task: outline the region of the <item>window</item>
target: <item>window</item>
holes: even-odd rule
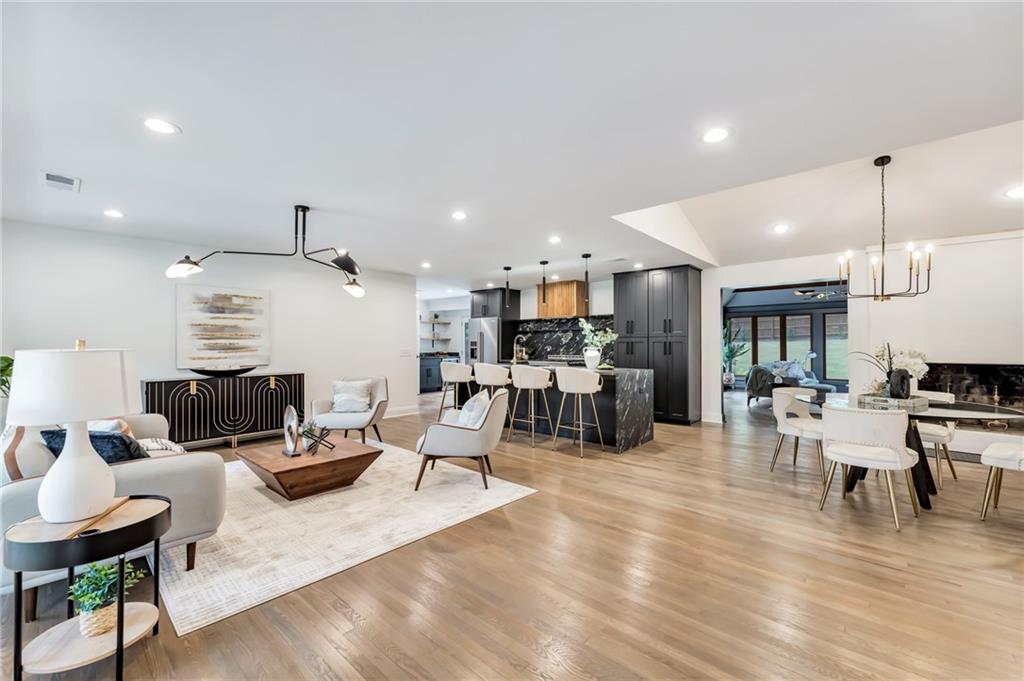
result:
[[[785,356],[787,360],[803,362],[811,348],[811,315],[787,315],[785,321]],[[804,364],[804,369],[810,369],[809,362]]]
[[[735,342],[746,344],[747,352],[736,358],[733,363],[733,372],[739,377],[745,377],[748,373],[752,363],[751,330],[752,320],[748,317],[731,319],[732,331],[735,336]]]
[[[846,313],[824,314],[825,324],[825,379],[838,380],[848,380],[848,326]]]
[[[758,364],[765,365],[781,359],[781,318],[777,316],[771,317],[757,317],[757,336],[756,347]]]

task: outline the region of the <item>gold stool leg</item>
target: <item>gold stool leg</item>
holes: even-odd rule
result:
[[[919,507],[916,490],[915,490],[912,477],[911,469],[904,469],[909,495],[910,493],[911,502],[914,514],[915,517],[919,517]]]
[[[580,458],[583,458],[584,454],[584,440],[583,436],[584,432],[583,419],[583,411],[582,394],[577,394],[576,398],[578,421],[576,434],[578,434],[580,451]]]
[[[943,443],[944,456],[949,467],[951,473],[954,480],[958,480],[957,474],[952,460],[950,455],[948,445]]]
[[[531,444],[531,448],[535,447],[535,405],[534,390],[530,389],[528,393],[528,398],[529,402],[528,406],[529,412]]]
[[[605,451],[605,447],[603,439],[603,435],[601,432],[601,428],[599,418],[593,393],[590,394],[590,399],[595,420],[596,427],[599,435],[599,439],[602,451]]]
[[[823,488],[819,503],[819,511],[823,510],[824,505],[835,473],[837,462],[833,460],[830,465],[825,480],[823,484]]]
[[[1004,470],[1003,468],[997,468],[995,483],[992,501],[992,508],[998,508],[1000,498],[1001,488],[1003,480]]]
[[[512,420],[510,420],[508,436],[507,437],[507,442],[510,442],[513,433],[515,420],[515,415],[517,411],[518,404],[519,398],[523,389],[517,388],[516,396],[514,402],[511,414],[512,414]]]
[[[565,393],[563,393],[559,409],[557,420],[552,431],[552,450],[556,450],[557,442],[558,430],[561,426],[562,418],[566,396]]]
[[[900,526],[892,476],[892,472],[889,470],[885,470],[884,474],[887,486],[890,503],[896,529],[898,531],[900,530]]]
[[[979,520],[984,521],[986,518],[990,501],[992,494],[997,473],[996,467],[992,466],[989,471],[985,491],[983,497],[983,501]]]
[[[842,498],[845,499],[847,495],[847,486],[848,476],[849,472],[847,464],[842,464],[842,486],[841,490]]]
[[[445,400],[448,388],[448,384],[443,382],[442,392],[437,419],[439,422],[443,413],[444,405],[444,400]]]
[[[823,448],[821,440],[816,440],[816,448],[819,466],[819,471],[823,483],[825,479],[825,468],[823,452]]]
[[[780,453],[781,449],[785,436],[785,435],[780,433],[771,461],[769,472],[773,472],[777,459]]]
[[[555,432],[551,417],[550,411],[546,395],[546,389],[540,389],[541,393],[542,401],[545,407],[546,417],[549,423],[549,428],[553,434]]]
[[[793,453],[793,465],[796,466],[799,443],[799,436],[794,436]]]

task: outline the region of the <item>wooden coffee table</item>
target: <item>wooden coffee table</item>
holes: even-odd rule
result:
[[[351,485],[374,461],[382,453],[382,449],[352,440],[331,438],[336,447],[332,451],[320,446],[316,454],[305,453],[294,457],[283,455],[280,441],[274,444],[236,450],[236,455],[271,489],[290,501]]]

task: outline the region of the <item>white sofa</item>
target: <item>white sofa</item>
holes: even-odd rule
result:
[[[172,521],[170,529],[161,539],[162,549],[186,543],[187,570],[194,566],[197,541],[214,535],[223,519],[225,511],[225,470],[222,456],[212,452],[189,452],[181,455],[168,451],[150,452],[150,458],[115,463],[110,466],[115,478],[117,495],[154,494],[168,497],[172,504]],[[55,458],[42,441],[37,429],[8,429],[3,444],[5,483],[0,489],[0,517],[4,528],[38,514],[37,493],[44,474]],[[168,422],[162,415],[145,414],[124,417],[136,438],[169,438]],[[35,588],[41,585],[66,579],[66,570],[47,572],[27,572],[22,575],[26,593],[26,617],[34,620]],[[0,593],[7,594],[12,592],[13,573],[4,567],[0,573]],[[128,554],[128,558],[136,558],[152,552],[151,545]],[[3,540],[0,535],[0,553]]]
[[[313,400],[311,407],[312,422],[318,427],[344,431],[346,438],[348,430],[360,430],[361,438],[365,443],[367,429],[372,427],[379,441],[383,441],[377,424],[383,419],[387,409],[389,397],[387,379],[383,377],[373,377],[368,379],[364,377],[345,377],[340,381],[351,381],[370,380],[370,406],[367,411],[357,412],[333,412],[333,399],[321,400]]]

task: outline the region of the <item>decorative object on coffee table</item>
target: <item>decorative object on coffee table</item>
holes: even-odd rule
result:
[[[303,439],[300,430],[298,415],[294,406],[289,405],[285,408],[283,420],[283,430],[285,446],[281,453],[290,457],[298,456],[304,453]]]
[[[15,356],[15,370],[12,376],[8,420],[12,425],[41,426],[57,423],[67,425],[66,439],[61,454],[46,473],[38,492],[39,514],[49,523],[65,523],[83,520],[104,512],[113,501],[115,485],[109,466],[97,454],[89,439],[87,420],[141,413],[141,398],[134,351],[117,349],[85,350],[85,341],[77,341],[75,350],[18,350]]]
[[[311,454],[315,454],[321,445],[332,451],[335,446],[328,440],[331,430],[327,428],[320,427],[311,421],[306,421],[301,428],[303,447]]]
[[[281,457],[279,446],[271,445],[243,448],[236,451],[238,458],[272,490],[289,500],[294,500],[351,485],[373,462],[383,452],[380,448],[341,438],[333,450],[321,451],[315,455],[307,453],[290,457]]]
[[[22,674],[53,674],[81,667],[115,655],[115,680],[123,681],[124,647],[138,641],[148,632],[158,635],[159,609],[160,538],[171,528],[171,504],[167,498],[153,495],[134,495],[118,498],[101,514],[87,520],[67,523],[49,523],[38,516],[10,526],[5,532],[3,563],[13,573],[13,679],[20,679]],[[72,601],[68,601],[67,620],[43,632],[22,648],[22,611],[23,573],[67,568],[69,588],[74,580],[74,566],[92,563],[117,556],[116,622],[114,630],[95,636],[83,636],[79,617],[73,617]],[[154,579],[154,603],[124,602],[127,580],[126,553],[151,543],[153,547],[152,571]]]

